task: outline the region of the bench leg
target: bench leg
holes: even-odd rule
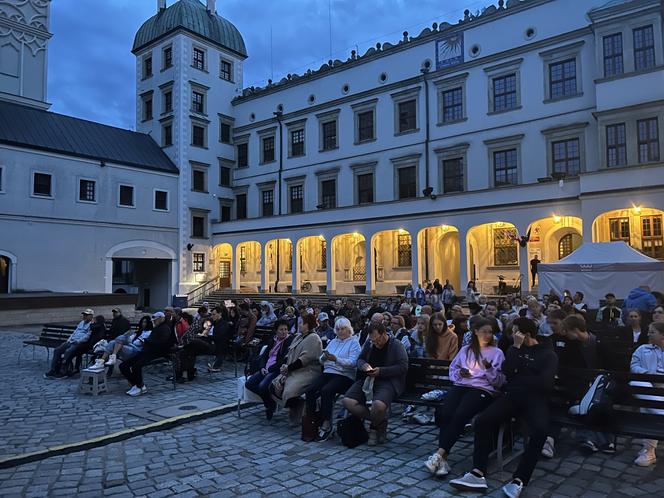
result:
[[[241,408],[240,410],[241,404],[241,399],[238,399],[237,404],[237,417],[240,418],[241,418]]]
[[[505,424],[501,424],[499,429],[497,441],[497,463],[498,467],[501,472],[504,470],[504,464],[503,447],[505,431]]]

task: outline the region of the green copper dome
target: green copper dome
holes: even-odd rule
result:
[[[241,35],[235,26],[227,20],[214,13],[208,12],[206,6],[198,0],[179,0],[146,21],[139,29],[135,37],[132,52],[136,53],[146,46],[158,40],[179,29],[185,30],[195,34],[215,44],[230,50],[243,57],[247,57],[245,44]]]

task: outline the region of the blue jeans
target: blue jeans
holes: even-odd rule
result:
[[[259,371],[252,375],[246,380],[245,387],[250,391],[256,394],[262,398],[265,407],[272,410],[276,409],[276,403],[272,398],[269,389],[271,382],[280,374],[277,372],[269,373],[266,375]]]
[[[116,353],[121,360],[125,361],[133,357],[141,351],[141,350],[132,344],[127,344],[122,340],[118,340],[125,336],[121,336],[117,339],[109,342],[106,348],[106,353],[112,354],[115,346],[117,343],[123,344],[121,349]]]
[[[79,350],[83,349],[85,346],[81,344],[76,344],[65,342],[55,349],[53,353],[53,357],[50,371],[53,373],[60,373],[63,362],[65,366],[65,370],[71,370],[73,367],[71,362]]]

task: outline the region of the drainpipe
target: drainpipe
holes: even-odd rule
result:
[[[277,111],[273,113],[278,122],[279,128],[279,163],[277,187],[278,216],[282,216],[282,184],[283,162],[283,126],[282,121],[283,115],[283,111]],[[274,290],[276,293],[278,288],[280,275],[280,241],[278,238],[276,244],[277,245],[276,254],[276,276]]]
[[[424,196],[434,199],[433,189],[430,185],[430,167],[429,154],[430,132],[430,117],[429,98],[427,73],[429,73],[430,68],[424,65],[421,70],[425,92],[425,160],[425,188],[423,191]],[[429,281],[429,251],[428,228],[425,228],[424,233],[425,274],[425,280]]]

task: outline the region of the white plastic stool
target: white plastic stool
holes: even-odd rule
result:
[[[107,392],[106,375],[106,370],[91,370],[85,369],[80,371],[80,383],[79,387],[81,393],[90,393],[96,396],[97,395],[102,392]]]

